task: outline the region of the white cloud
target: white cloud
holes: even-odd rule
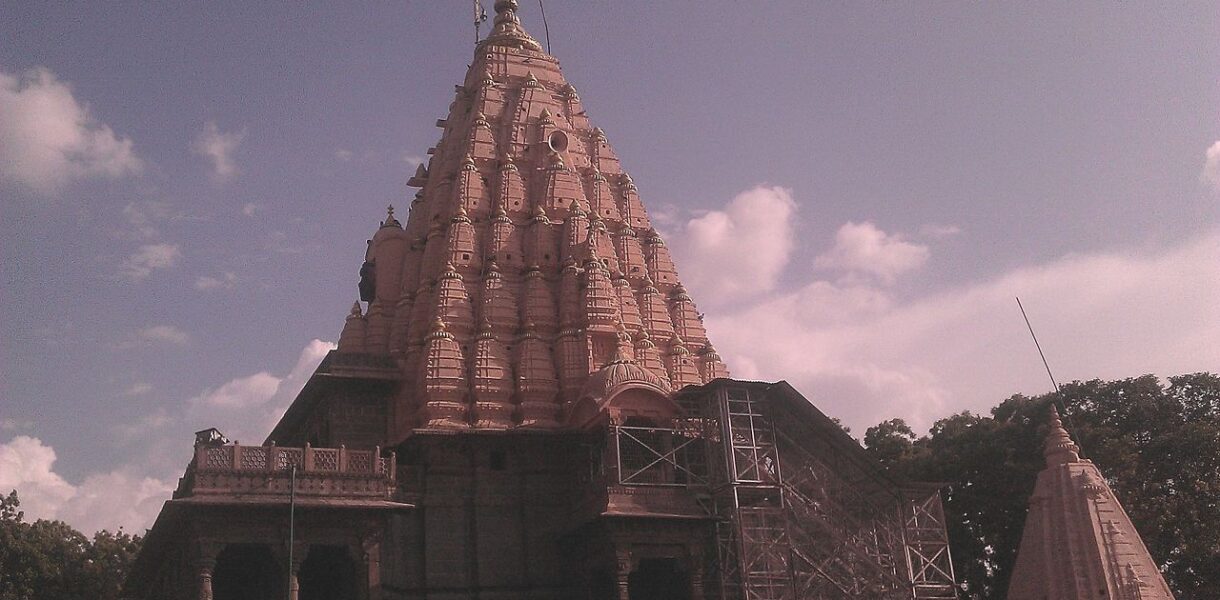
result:
[[[250,376],[234,379],[213,390],[208,390],[192,401],[201,405],[230,408],[249,408],[261,405],[273,397],[278,389],[281,379],[266,372],[261,372]]]
[[[903,417],[917,429],[928,427],[933,420],[966,409],[984,412],[1013,393],[1041,394],[1050,388],[1013,298],[1020,295],[1059,380],[1129,377],[1152,372],[1163,376],[1216,368],[1220,361],[1220,229],[1209,234],[1158,250],[1138,253],[1108,252],[1064,257],[910,300],[900,299],[878,283],[813,281],[793,291],[774,294],[744,309],[709,314],[707,325],[717,347],[737,377],[768,379],[786,378],[828,413],[842,418],[857,431],[888,418]]]
[[[123,395],[129,397],[134,397],[143,395],[148,393],[154,389],[152,385],[146,382],[137,382],[130,385],[123,390]]]
[[[1220,192],[1220,141],[1216,141],[1206,152],[1206,157],[1204,166],[1201,175],[1201,180],[1208,185],[1215,191]]]
[[[43,195],[54,195],[71,181],[81,178],[99,176],[113,179],[141,172],[143,164],[134,152],[132,140],[116,136],[109,126],[96,120],[91,114],[88,107],[78,102],[68,84],[57,79],[55,75],[45,68],[37,68],[18,75],[0,72],[0,180],[10,181]]]
[[[109,472],[89,475],[80,485],[76,486],[74,495],[58,509],[56,517],[69,523],[79,530],[87,534],[103,529],[116,530],[121,528],[130,533],[143,534],[145,529],[151,526],[164,502],[169,499],[176,483],[171,479],[163,480],[141,475],[130,470],[118,470]]]
[[[189,334],[175,326],[162,324],[145,327],[141,329],[137,332],[137,338],[144,342],[153,343],[164,343],[176,345],[182,345],[187,343],[189,339]]]
[[[325,355],[336,347],[333,343],[314,339],[302,350],[296,363],[289,373],[281,377],[265,371],[233,379],[214,388],[206,390],[189,400],[186,419],[194,430],[215,426],[233,439],[258,444],[270,431],[294,399]]]
[[[220,181],[226,181],[232,179],[239,171],[233,156],[247,134],[245,129],[238,132],[221,132],[214,121],[209,121],[197,138],[193,148],[196,153],[202,155],[212,163],[214,177]]]
[[[412,170],[412,175],[415,169],[420,165],[425,163],[425,158],[421,155],[410,153],[405,153],[402,155],[402,159]]]
[[[235,285],[237,278],[235,274],[231,272],[225,272],[215,276],[201,276],[197,277],[194,283],[194,287],[198,290],[205,291],[219,289],[230,289]]]
[[[759,186],[737,195],[723,210],[712,211],[687,221],[670,239],[682,279],[693,288],[716,291],[714,296],[705,296],[703,301],[712,304],[721,304],[743,299],[773,289],[780,273],[789,261],[793,246],[796,205],[788,188]]]
[[[0,489],[6,494],[13,489],[17,490],[27,519],[31,521],[41,518],[54,519],[59,507],[74,495],[75,488],[51,469],[57,458],[53,448],[43,444],[39,438],[22,435],[0,445]]]
[[[160,233],[158,224],[174,217],[172,210],[167,203],[153,201],[144,201],[140,202],[129,202],[121,212],[127,227],[114,233],[119,239],[150,240],[159,237]]]
[[[334,155],[336,159],[342,162],[350,162],[353,157],[353,152],[349,150],[341,148],[335,151]]]
[[[54,449],[36,437],[19,436],[0,446],[0,490],[17,490],[26,521],[40,519],[63,520],[87,535],[102,529],[116,530],[120,528],[139,534],[152,523],[163,501],[168,499],[173,487],[172,482],[136,475],[126,469],[90,475],[79,485],[72,485],[52,469],[57,457]]]
[[[129,257],[120,263],[120,275],[132,281],[139,281],[148,277],[154,270],[173,267],[181,256],[181,253],[177,245],[165,243],[143,245]]]
[[[244,216],[251,217],[257,213],[260,208],[256,203],[245,203],[242,208],[241,211]]]
[[[865,274],[874,276],[885,283],[892,283],[898,275],[920,268],[925,264],[930,254],[927,246],[906,242],[900,234],[887,234],[868,221],[861,223],[847,222],[836,233],[834,246],[827,252],[815,258],[815,265],[822,268],[841,271],[851,275]]]

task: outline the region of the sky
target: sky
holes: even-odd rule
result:
[[[1012,393],[1043,394],[1051,387],[1014,299],[1020,296],[1058,381],[1220,371],[1220,13],[1212,3],[720,2],[551,2],[546,5],[551,49],[635,182],[735,378],[787,381],[854,432],[898,416],[925,432],[936,419],[965,410],[984,413]],[[405,210],[414,191],[404,185],[431,145],[474,48],[471,2],[455,0],[344,5],[332,3],[53,3],[0,1],[0,446],[0,490],[18,489],[27,518],[60,518],[84,531],[147,528],[189,461],[193,431],[215,426],[245,444],[259,443],[335,340],[353,300],[365,246],[390,202]],[[546,42],[536,3],[522,1],[526,29]]]

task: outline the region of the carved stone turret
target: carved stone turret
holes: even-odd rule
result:
[[[1096,466],[1089,460],[1080,458],[1080,450],[1064,428],[1056,409],[1051,406],[1044,449],[1047,466],[1039,475],[1030,504],[1007,596],[1008,600],[1090,600],[1101,598],[1120,600],[1173,600],[1172,595],[1137,531]]]
[[[468,426],[468,407],[466,402],[467,382],[462,349],[452,334],[448,332],[444,320],[437,318],[427,339],[427,349],[421,378],[422,388],[424,426],[432,428],[458,428]]]

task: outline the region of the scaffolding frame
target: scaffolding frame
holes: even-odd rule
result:
[[[668,427],[614,425],[612,453],[618,485],[686,487],[715,519],[715,551],[709,592],[722,600],[868,599],[873,600],[956,600],[957,594],[939,488],[936,484],[897,485],[856,449],[845,447],[846,436],[800,424],[809,418],[776,403],[771,387],[724,382],[678,398],[687,413]]]

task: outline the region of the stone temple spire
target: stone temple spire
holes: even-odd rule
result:
[[[727,376],[663,242],[652,227],[635,183],[623,168],[606,135],[592,124],[572,86],[565,79],[558,63],[521,25],[517,0],[497,0],[494,28],[478,45],[462,84],[457,86],[446,118],[436,121],[442,135],[407,185],[418,188],[406,219],[390,212],[372,238],[364,267],[367,309],[348,315],[341,351],[385,355],[402,364],[392,437],[400,440],[417,428],[561,428],[575,425],[568,419],[575,402],[608,402],[588,383],[634,340],[633,354],[652,389],[669,389],[654,381],[672,382],[675,389]],[[631,381],[616,381],[617,389],[631,388]]]
[[[1051,406],[1044,448],[1047,465],[1037,478],[1007,596],[1008,600],[1173,600],[1172,595],[1132,523],[1095,465],[1079,456],[1079,449],[1064,428],[1057,411]]]

